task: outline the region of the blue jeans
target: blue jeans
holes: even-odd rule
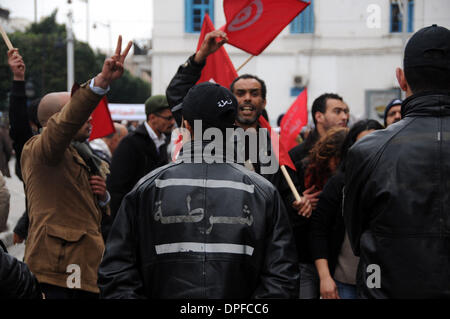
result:
[[[320,279],[317,272],[316,268],[313,264],[303,263],[299,263],[300,275],[300,288],[299,299],[319,299],[320,295]]]
[[[356,285],[353,285],[340,282],[336,280],[335,281],[338,291],[338,293],[341,299],[358,299],[357,294]]]

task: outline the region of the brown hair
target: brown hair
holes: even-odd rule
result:
[[[338,165],[341,158],[341,151],[343,143],[348,132],[348,128],[339,127],[335,127],[328,130],[324,136],[319,139],[319,140],[310,151],[309,155],[306,159],[307,167],[305,173],[305,178],[304,182],[307,189],[314,185],[320,190],[323,188],[329,177],[335,172],[330,169],[330,162],[332,158],[336,159]]]

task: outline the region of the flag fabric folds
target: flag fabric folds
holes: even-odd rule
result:
[[[288,151],[297,145],[296,139],[300,132],[302,128],[306,125],[308,121],[307,100],[307,88],[305,88],[298,96],[284,116],[280,124],[280,143],[283,144],[284,149]]]
[[[298,0],[250,0],[244,1],[228,0],[224,0],[223,5],[227,24],[219,29],[227,33],[228,39],[228,43],[253,55],[259,55],[275,38],[291,21],[307,7],[310,3]]]
[[[89,138],[89,141],[109,135],[115,132],[115,128],[108,108],[108,104],[106,96],[104,96],[99,103],[95,109],[92,114],[92,122],[91,120],[92,127],[92,131]]]
[[[216,83],[228,88],[234,79],[238,76],[236,71],[224,47],[223,46],[215,52],[211,54],[207,57],[206,64],[203,69],[199,80],[196,84],[209,81]],[[214,26],[208,14],[205,14],[204,18],[200,36],[198,42],[197,51],[199,50],[204,39],[207,33],[215,30]]]
[[[284,165],[289,167],[293,170],[296,171],[295,165],[294,164],[288,153],[288,152],[280,142],[279,135],[272,129],[270,125],[265,119],[263,116],[260,116],[258,120],[260,126],[267,129],[270,135],[272,150],[273,151],[274,151],[280,166]]]

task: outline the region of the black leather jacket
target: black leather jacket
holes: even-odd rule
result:
[[[25,264],[7,253],[6,249],[0,240],[0,299],[41,299],[42,297],[40,288],[37,279]]]
[[[296,250],[288,217],[277,191],[271,184],[259,175],[231,162],[206,164],[211,158],[206,156],[198,163],[192,163],[192,156],[184,152],[177,161],[155,170],[143,178],[124,199],[108,238],[104,257],[99,270],[99,286],[102,298],[297,298],[299,279]],[[196,142],[194,153],[202,149],[202,143]]]
[[[450,93],[429,92],[408,97],[402,104],[402,120],[384,130],[376,131],[357,142],[349,151],[347,164],[344,194],[344,217],[350,240],[356,255],[360,256],[360,263],[357,278],[359,292],[362,297],[383,298],[450,298],[450,138]],[[380,280],[377,285],[374,269],[379,267]]]

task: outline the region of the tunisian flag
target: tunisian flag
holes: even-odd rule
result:
[[[307,7],[311,3],[298,0],[249,0],[245,1],[229,0],[224,0],[223,5],[227,24],[219,29],[226,32],[229,40],[228,43],[253,55],[259,55],[274,39],[295,17]]]
[[[108,104],[106,96],[104,96],[99,103],[95,109],[92,114],[92,122],[91,120],[92,127],[92,131],[89,138],[89,141],[109,135],[115,132],[114,125],[108,108]]]
[[[100,101],[91,115],[92,117],[91,126],[92,124],[92,130],[89,139],[89,141],[109,135],[115,132],[115,128],[107,105],[108,105],[106,94]],[[74,83],[71,90],[71,97],[80,87],[79,83]]]
[[[287,151],[291,150],[291,149],[297,145],[296,140],[297,137],[302,128],[306,125],[308,121],[307,102],[307,88],[305,88],[298,96],[294,102],[284,116],[280,124],[280,142]]]
[[[233,80],[238,76],[236,71],[224,47],[223,46],[212,54],[208,56],[206,60],[206,64],[203,69],[199,80],[196,84],[200,83],[210,81],[221,85],[225,87],[229,87]],[[197,52],[199,50],[204,39],[207,33],[215,30],[214,26],[208,14],[205,14],[197,48]]]
[[[273,130],[272,129],[270,125],[263,116],[260,116],[258,120],[261,127],[267,129],[270,135],[272,148],[272,151],[274,151],[278,160],[280,166],[284,165],[289,167],[295,171],[296,171],[296,168],[289,155],[288,152],[280,142],[279,139],[279,135]]]

